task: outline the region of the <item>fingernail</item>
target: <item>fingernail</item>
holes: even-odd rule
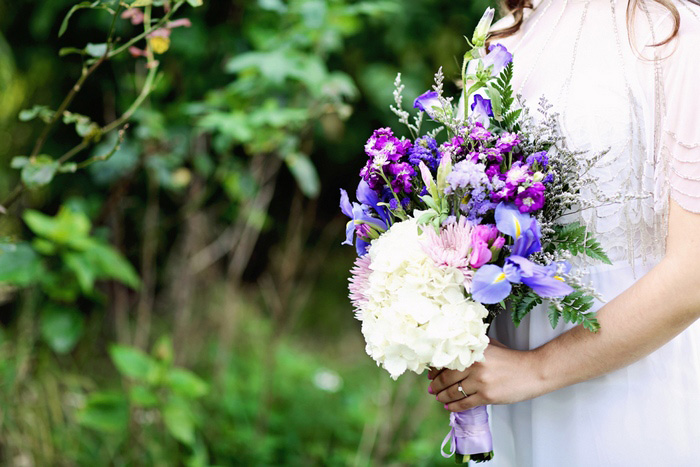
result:
[[[446,403],[444,406],[445,409],[448,409],[448,405]]]
[[[432,389],[432,387],[429,386],[428,392],[431,394],[435,394],[434,393]]]

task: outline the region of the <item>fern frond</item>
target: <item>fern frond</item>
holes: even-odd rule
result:
[[[511,313],[513,322],[517,327],[525,316],[536,306],[542,303],[543,299],[537,295],[534,291],[529,291],[526,295],[522,296],[513,297],[512,304],[512,309]]]
[[[550,252],[554,250],[567,250],[575,255],[584,254],[594,259],[601,261],[606,264],[612,264],[600,243],[587,231],[586,227],[576,222],[563,226],[554,226],[554,233],[550,247]]]

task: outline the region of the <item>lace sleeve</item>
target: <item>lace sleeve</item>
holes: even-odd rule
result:
[[[686,210],[700,213],[700,91],[697,86],[700,81],[700,61],[697,50],[693,50],[700,44],[700,21],[691,17],[682,25],[675,52],[667,61],[665,68],[664,85],[666,97],[665,123],[662,138],[662,153],[667,168],[666,175],[670,197]],[[683,29],[687,25],[689,29]]]

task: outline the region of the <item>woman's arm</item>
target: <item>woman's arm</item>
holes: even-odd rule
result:
[[[512,403],[533,398],[564,387],[600,376],[630,364],[658,349],[685,329],[700,317],[700,215],[688,212],[672,201],[669,216],[669,230],[666,255],[659,264],[627,290],[601,308],[597,314],[602,330],[595,334],[578,326],[537,349],[530,351],[519,351],[508,349],[495,342],[487,348],[485,362],[474,364],[464,372],[449,370],[429,374],[433,379],[429,391],[451,411],[460,411],[480,405]],[[469,397],[465,398],[457,389],[459,382]]]

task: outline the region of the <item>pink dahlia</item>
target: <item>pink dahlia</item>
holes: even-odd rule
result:
[[[442,227],[438,235],[432,228],[426,228],[427,239],[422,245],[425,252],[435,263],[439,267],[454,267],[460,270],[464,274],[465,280],[464,285],[469,291],[473,272],[470,266],[470,258],[472,247],[472,236],[473,226],[469,223],[465,217],[461,217],[459,221]]]

